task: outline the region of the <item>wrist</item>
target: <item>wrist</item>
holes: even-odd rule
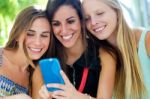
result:
[[[85,99],[93,99],[90,95],[86,94],[85,94],[87,98]]]

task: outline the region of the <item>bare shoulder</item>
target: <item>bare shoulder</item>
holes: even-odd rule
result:
[[[102,68],[100,73],[99,86],[98,85],[97,99],[101,98],[110,99],[112,98],[114,86],[115,79],[116,69],[116,62],[114,57],[113,54],[111,54],[104,49],[102,48],[100,48],[99,51],[99,56],[101,60],[101,64]]]
[[[146,43],[145,44],[148,56],[150,57],[150,43],[149,45],[150,39],[150,29],[146,35],[145,41]],[[138,44],[142,33],[144,30],[143,28],[134,28],[133,31],[134,35],[135,34],[137,41]]]
[[[150,32],[149,30],[146,36],[146,47],[149,58],[150,56],[150,43],[149,45],[150,41]]]
[[[101,65],[103,66],[108,65],[106,66],[110,66],[114,65],[115,67],[116,63],[115,55],[112,53],[111,54],[103,48],[100,48],[99,51],[100,55],[99,56],[101,60]]]
[[[137,42],[138,43],[140,39],[142,31],[145,29],[142,28],[134,28],[132,29],[134,34],[135,34]]]

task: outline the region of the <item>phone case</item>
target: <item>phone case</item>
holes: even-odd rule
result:
[[[43,59],[39,61],[40,68],[43,78],[45,84],[54,83],[64,84],[64,81],[60,73],[61,68],[60,65],[60,64],[57,58],[51,58],[47,59]],[[61,90],[57,88],[48,88],[47,87],[48,91],[52,92],[56,90]]]

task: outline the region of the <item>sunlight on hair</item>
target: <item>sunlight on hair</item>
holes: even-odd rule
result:
[[[84,0],[80,0],[81,4],[83,1]]]
[[[44,8],[40,5],[34,5],[34,8],[38,10],[42,10],[40,9],[44,10]]]

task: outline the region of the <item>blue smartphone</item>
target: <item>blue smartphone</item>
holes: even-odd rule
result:
[[[50,58],[46,59],[43,59],[39,61],[39,64],[43,79],[45,84],[54,83],[64,84],[64,81],[60,73],[61,68],[60,65],[60,64],[57,58]],[[57,88],[48,88],[47,87],[48,91],[52,92],[56,90],[61,90]]]

